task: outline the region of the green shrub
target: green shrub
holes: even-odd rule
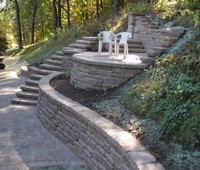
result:
[[[156,63],[156,67],[152,69],[147,73],[148,77],[142,80],[138,83],[132,86],[123,96],[122,101],[125,106],[135,112],[143,116],[147,116],[152,118],[156,120],[161,125],[163,134],[183,144],[188,147],[192,148],[199,147],[200,137],[200,66],[200,57],[199,59],[200,50],[199,46],[200,42],[200,33],[198,33],[193,39],[185,44],[180,53],[172,54],[165,58],[158,59]]]
[[[127,10],[128,12],[139,13],[146,13],[150,12],[152,8],[150,3],[144,2],[139,1],[139,2],[132,3],[128,3],[127,6]]]
[[[0,36],[0,51],[5,52],[5,50],[6,50],[8,45],[7,41],[5,37],[1,37],[1,35]],[[0,33],[1,34],[1,31]]]
[[[199,0],[195,0],[191,1],[187,0],[186,1],[168,0],[159,0],[155,7],[156,7],[155,10],[157,11],[158,17],[165,20],[166,21],[173,21],[174,23],[174,25],[179,25],[187,27],[191,27],[196,25],[200,25],[200,5]]]

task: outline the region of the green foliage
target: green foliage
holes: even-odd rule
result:
[[[65,74],[66,77],[70,77],[71,75],[71,71],[66,71]]]
[[[2,34],[1,36],[1,29],[0,32],[0,52],[5,52],[6,48],[7,50],[8,44],[8,43],[6,39]]]
[[[187,27],[191,27],[196,25],[200,25],[200,5],[199,0],[194,0],[192,1],[188,0],[184,1],[178,0],[158,0],[160,1],[156,4],[155,8],[157,12],[159,17],[167,21],[172,21],[173,19],[174,25],[179,25]]]
[[[8,44],[5,37],[0,37],[0,51],[4,52],[7,48]]]
[[[200,60],[199,56],[200,50],[199,46],[200,42],[200,33],[198,32],[194,37],[183,46],[179,53],[170,55],[166,58],[158,59],[156,63],[156,67],[152,69],[147,73],[148,77],[142,80],[138,83],[130,88],[123,96],[122,101],[127,107],[137,113],[151,117],[158,121],[162,127],[162,131],[163,135],[166,135],[188,147],[192,148],[199,147],[200,138],[200,134],[199,130],[200,128]]]
[[[152,8],[151,4],[146,2],[140,1],[133,3],[128,3],[127,6],[127,10],[128,12],[139,13],[146,13],[150,12]]]
[[[75,39],[76,39],[79,35],[80,37],[78,29],[77,31],[74,31],[70,32],[70,31],[63,33],[55,35],[57,36],[51,35],[49,35],[48,40],[38,43],[34,45],[30,46],[21,53],[18,54],[21,55],[21,59],[24,60],[25,60],[31,64],[38,63],[40,63],[47,58],[48,58],[57,51],[62,49],[62,47],[66,46]]]
[[[117,32],[125,30],[125,26],[124,26],[127,22],[124,21],[127,19],[127,14],[126,16],[124,12],[121,16],[113,20],[107,20],[105,19],[99,22],[95,21],[84,24],[79,26],[77,25],[72,25],[71,29],[64,32],[57,30],[56,35],[52,34],[48,35],[48,40],[43,41],[39,43],[25,47],[22,51],[17,50],[11,51],[6,54],[13,55],[19,55],[21,56],[21,60],[26,60],[28,63],[33,64],[42,62],[44,60],[49,57],[57,51],[62,49],[62,47],[64,47],[75,40],[82,37],[83,35],[96,36],[100,31],[105,30],[111,30],[115,32]]]

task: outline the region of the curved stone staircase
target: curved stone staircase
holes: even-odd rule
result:
[[[62,47],[62,51],[58,51],[48,59],[46,60],[37,67],[33,66],[28,66],[28,72],[29,78],[25,81],[25,85],[21,85],[20,87],[20,91],[16,92],[16,98],[11,100],[12,104],[31,105],[37,105],[38,95],[39,91],[38,84],[39,80],[43,77],[54,72],[63,72],[71,69],[72,63],[71,58],[73,54],[91,51],[97,51],[98,39],[98,37],[83,37],[83,38],[72,43],[67,47]],[[131,39],[128,41],[129,47],[129,53],[144,53],[144,55],[146,51],[141,41],[136,41]],[[143,56],[145,57],[140,58],[143,62],[144,63],[149,64],[155,59],[151,58],[150,58],[146,55]],[[123,48],[120,48],[120,51],[123,51]]]

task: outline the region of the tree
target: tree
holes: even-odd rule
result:
[[[118,15],[118,0],[113,0],[113,18],[116,18]]]
[[[61,17],[62,19],[61,12],[61,0],[58,0],[57,7],[58,5],[58,26],[60,29],[61,31],[62,29],[62,22]]]
[[[67,17],[68,25],[68,29],[70,29],[70,24],[71,26],[70,19],[70,0],[67,0]]]
[[[16,11],[16,18],[17,26],[18,34],[17,32],[18,40],[19,49],[22,49],[23,48],[22,39],[21,23],[20,18],[20,14],[19,5],[17,0],[14,0]]]
[[[57,13],[56,0],[51,1],[53,2],[53,6],[54,16],[54,31],[55,33],[58,26],[58,23],[57,18],[58,20]]]
[[[30,0],[30,2],[33,8],[32,18],[31,31],[31,44],[35,43],[34,42],[35,27],[35,23],[37,8],[37,1],[35,0]]]
[[[7,48],[8,44],[6,38],[2,36],[1,31],[0,29],[0,52],[4,52]]]
[[[100,17],[99,14],[99,0],[96,0],[96,17],[98,21]]]

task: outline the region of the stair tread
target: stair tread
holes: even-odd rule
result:
[[[131,44],[143,44],[142,41],[140,41],[132,39],[128,39],[127,43],[128,42],[129,44],[133,43]]]
[[[64,53],[74,54],[77,53],[87,52],[87,50],[86,49],[82,49],[69,47],[63,47],[62,49]]]
[[[61,66],[54,65],[48,64],[41,64],[40,63],[39,68],[44,68],[45,69],[59,71],[61,68]]]
[[[23,91],[19,91],[15,93],[20,94],[24,94],[36,96],[39,96],[39,94],[34,92]]]
[[[72,43],[68,45],[70,46],[69,47],[75,48],[79,48],[83,49],[81,48],[86,49],[84,48],[88,49],[86,48],[91,48],[91,45],[84,44]]]
[[[46,61],[45,59],[45,63],[48,63],[58,65],[62,65],[62,61],[58,60],[47,59]]]
[[[47,75],[53,73],[53,71],[39,68],[34,66],[30,66],[29,69],[33,72],[38,73],[42,75]]]
[[[62,51],[56,51],[55,55],[59,55],[63,56],[64,55]]]
[[[44,78],[44,75],[38,74],[33,73],[33,74],[30,75],[30,78],[36,80],[38,80],[42,78],[43,76]]]
[[[18,91],[20,92],[16,92],[17,97],[29,99],[38,99],[39,95],[39,93],[24,91]]]
[[[38,85],[38,80],[35,80],[29,79],[25,81],[25,84],[28,85]]]
[[[27,99],[19,97],[15,99],[13,99],[12,98],[11,103],[16,104],[27,105],[31,105],[36,106],[37,104],[37,100],[31,99]]]
[[[83,35],[82,40],[98,41],[99,39],[99,37],[85,36],[84,37]]]
[[[22,85],[19,87],[23,90],[21,91],[25,91],[38,92],[39,91],[39,87],[32,86],[28,85]]]
[[[64,58],[64,56],[58,55],[54,55],[56,54],[53,55],[49,58],[53,60],[58,60],[62,61]],[[64,54],[63,53],[63,55],[64,55]]]
[[[97,42],[86,40],[76,40],[75,43],[82,44],[93,45],[97,43]]]

